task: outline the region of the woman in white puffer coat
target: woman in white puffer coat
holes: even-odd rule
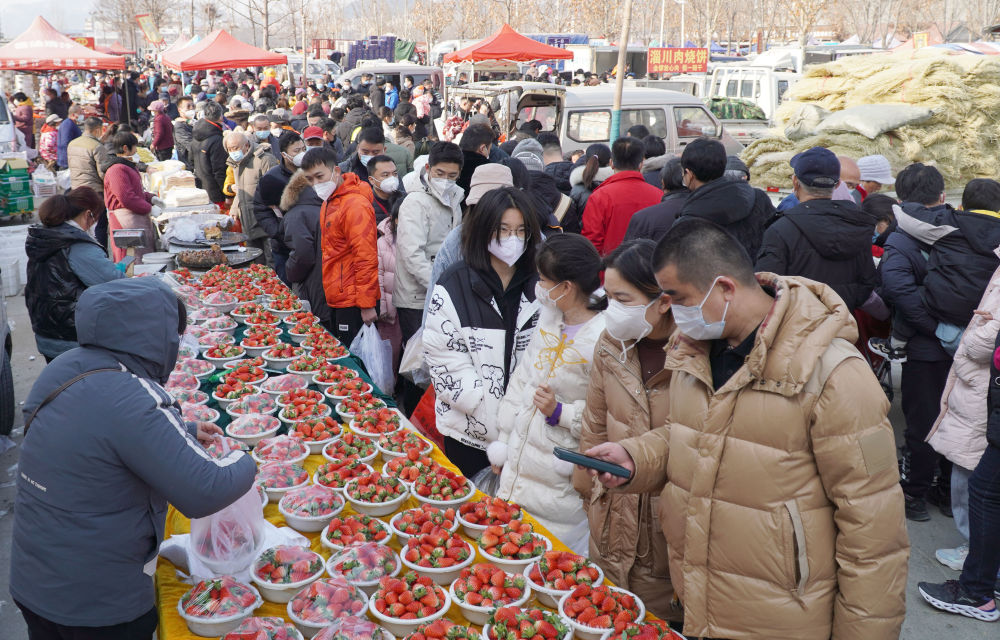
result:
[[[512,376],[499,410],[498,439],[487,448],[491,465],[502,468],[497,496],[520,504],[553,534],[579,553],[587,555],[587,518],[581,497],[572,484],[572,465],[553,456],[553,446],[577,450],[595,347],[605,327],[604,318],[591,302],[591,296],[600,285],[601,257],[589,240],[578,234],[562,234],[548,237],[535,255],[539,275],[534,295],[541,304],[539,320],[520,364]]]

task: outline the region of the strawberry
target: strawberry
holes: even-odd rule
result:
[[[445,600],[443,590],[429,578],[410,571],[399,577],[384,576],[379,582],[379,589],[372,595],[375,599],[377,609],[379,600],[387,601],[385,615],[393,618],[406,619],[412,619],[426,617],[438,612],[442,607]],[[393,604],[388,604],[389,594],[398,596],[399,600]],[[405,593],[408,604],[403,604],[401,600]],[[411,606],[417,611],[410,611]]]
[[[472,556],[471,546],[458,535],[438,526],[434,526],[430,531],[410,537],[406,542],[404,558],[407,562],[418,567],[437,568],[452,566],[468,561]]]
[[[527,560],[542,555],[546,547],[544,540],[539,534],[535,534],[531,525],[518,520],[512,520],[508,526],[504,527],[493,525],[489,526],[479,540],[479,544],[485,555],[498,558]]]
[[[535,608],[523,609],[507,606],[502,606],[492,611],[487,621],[490,626],[489,640],[555,640],[568,637],[570,632],[565,622],[555,613]]]

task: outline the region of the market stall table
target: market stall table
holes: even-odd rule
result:
[[[173,563],[160,557],[156,571],[157,605],[160,620],[158,636],[161,640],[191,640],[201,637],[192,634],[178,611],[177,603],[192,585],[184,582]],[[165,538],[190,532],[190,520],[171,506],[168,511],[165,529]],[[381,392],[372,382],[360,361],[353,356],[336,359],[336,363],[356,370],[365,382],[371,384],[373,395],[385,401],[390,408],[394,407],[392,398]],[[568,547],[549,533],[528,512],[524,512],[523,520],[531,524],[536,532],[545,536],[551,541],[553,550],[570,552]],[[266,602],[254,612],[254,616],[273,616],[288,620],[286,605]],[[224,372],[216,372],[201,381],[200,389],[209,395],[208,408],[219,409],[213,393],[217,382]],[[288,526],[275,501],[269,501],[263,512],[266,520],[278,527]],[[332,551],[321,543],[321,532],[307,533],[295,530],[309,540],[311,549],[327,559]],[[460,473],[437,446],[428,441],[427,445],[432,448],[430,455],[435,462],[456,474]],[[320,465],[327,461],[321,454],[311,454],[301,464],[311,477]],[[387,523],[395,513],[421,506],[420,502],[411,495],[392,513],[379,519]],[[459,624],[473,626],[463,617],[461,607],[453,602],[446,617]],[[403,546],[398,536],[394,536],[388,546],[399,554]],[[394,408],[404,428],[415,431],[411,423]],[[223,410],[217,422],[221,427],[229,424],[230,418]],[[383,462],[380,456],[368,463],[378,471],[382,470]],[[289,328],[282,323],[282,340],[290,340]],[[358,513],[348,502],[341,515]],[[476,550],[474,563],[490,562]],[[235,331],[237,344],[245,331],[245,327],[241,326]],[[485,496],[477,490],[470,500],[476,500]],[[462,533],[462,537],[477,549],[476,543]],[[271,376],[280,373],[265,369]]]

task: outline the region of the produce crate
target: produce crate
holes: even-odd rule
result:
[[[27,161],[16,158],[9,158],[5,159],[0,159],[0,176],[13,176],[28,177],[29,174]]]
[[[0,216],[4,217],[26,213],[32,213],[34,210],[34,197],[30,195],[18,196],[6,196],[0,193]]]
[[[4,174],[0,176],[0,195],[11,197],[24,196],[31,195],[31,180],[27,176],[23,176],[10,174]]]

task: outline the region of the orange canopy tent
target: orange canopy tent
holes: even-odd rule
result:
[[[163,63],[170,68],[181,71],[189,71],[283,64],[287,64],[287,56],[267,51],[239,41],[224,30],[218,29],[191,46],[165,52],[162,56]]]
[[[565,49],[548,45],[519,34],[509,24],[504,24],[498,32],[488,38],[470,46],[446,55],[443,60],[448,63],[467,62],[476,62],[490,60],[505,60],[517,62],[528,62],[538,60],[563,59],[573,59],[573,53]]]
[[[120,56],[103,53],[93,50],[63,35],[41,16],[37,16],[25,32],[0,48],[0,70],[31,71],[47,71],[81,69],[96,70],[125,69],[125,59]]]

